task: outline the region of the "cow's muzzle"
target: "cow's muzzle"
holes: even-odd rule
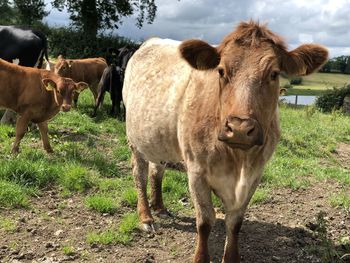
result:
[[[261,126],[258,121],[252,118],[238,117],[231,115],[227,117],[227,118],[218,136],[218,140],[222,141],[228,145],[232,148],[237,148],[247,150],[256,145],[263,145],[264,141],[263,136],[263,131]]]
[[[71,107],[71,105],[65,104],[64,103],[61,107],[61,108],[63,112],[67,112],[70,111]]]

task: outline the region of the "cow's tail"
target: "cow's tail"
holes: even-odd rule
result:
[[[46,68],[46,69],[50,69],[48,54],[48,45],[46,36],[41,32],[37,30],[35,30],[34,33],[41,39],[43,46],[37,61],[36,66],[38,68],[42,68],[42,67],[44,60],[45,58],[46,60],[48,65]]]

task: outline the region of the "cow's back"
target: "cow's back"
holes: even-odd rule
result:
[[[73,60],[74,62],[72,65],[72,70],[71,74],[73,75],[69,76],[76,82],[83,81],[89,84],[90,85],[97,84],[99,81],[102,75],[104,70],[107,66],[107,64],[103,58],[90,58],[86,59],[81,59]]]
[[[42,39],[35,34],[29,29],[23,29],[12,26],[0,26],[0,58],[10,62],[14,59],[20,59],[20,65],[33,67],[41,50],[43,44]]]
[[[154,38],[147,41],[140,48],[130,59],[126,70],[123,91],[123,98],[126,108],[126,119],[127,135],[130,143],[150,161],[156,162],[165,161],[178,161],[182,160],[178,133],[180,118],[184,104],[183,101],[192,70],[180,56],[178,49],[179,42],[168,40],[163,40]],[[163,147],[155,147],[157,144]]]

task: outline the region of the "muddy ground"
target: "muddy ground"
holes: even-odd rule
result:
[[[55,191],[46,191],[42,197],[34,198],[32,208],[27,210],[1,210],[1,216],[10,218],[16,222],[16,229],[12,231],[0,230],[0,262],[43,262],[47,263],[56,262],[190,262],[195,242],[195,222],[194,217],[177,214],[171,219],[157,219],[159,226],[159,233],[152,237],[140,231],[135,233],[134,240],[130,246],[118,245],[89,245],[86,241],[86,234],[90,231],[104,230],[118,224],[121,215],[100,215],[85,208],[82,196],[64,199]],[[333,181],[318,182],[306,190],[277,189],[272,194],[272,198],[265,203],[253,206],[248,209],[242,229],[240,242],[242,258],[242,262],[296,262],[300,263],[327,262],[322,257],[325,240],[314,232],[317,227],[317,216],[321,211],[325,212],[325,219],[328,225],[327,230],[327,238],[332,241],[330,245],[332,249],[342,249],[338,244],[339,239],[350,235],[350,215],[343,209],[331,207],[327,199],[330,194],[345,190]],[[223,251],[225,231],[223,216],[218,210],[217,220],[210,239],[210,248],[213,262],[219,262]],[[74,253],[67,255],[63,252],[65,246],[71,246],[75,249]],[[350,256],[344,256],[342,262],[350,262]]]

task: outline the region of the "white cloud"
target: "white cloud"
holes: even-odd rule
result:
[[[189,38],[201,38],[213,44],[219,43],[224,36],[233,30],[233,27],[243,20],[247,21],[252,18],[267,23],[272,30],[285,38],[290,47],[295,47],[304,42],[313,42],[325,45],[329,48],[332,56],[343,55],[350,55],[350,1],[345,0],[232,0],[155,0],[158,7],[156,19],[152,25],[145,25],[140,30],[136,27],[134,18],[126,18],[116,33],[136,40],[143,40],[153,36],[181,40]],[[66,12],[62,13],[53,10],[46,21],[55,24],[68,24],[68,16]]]

